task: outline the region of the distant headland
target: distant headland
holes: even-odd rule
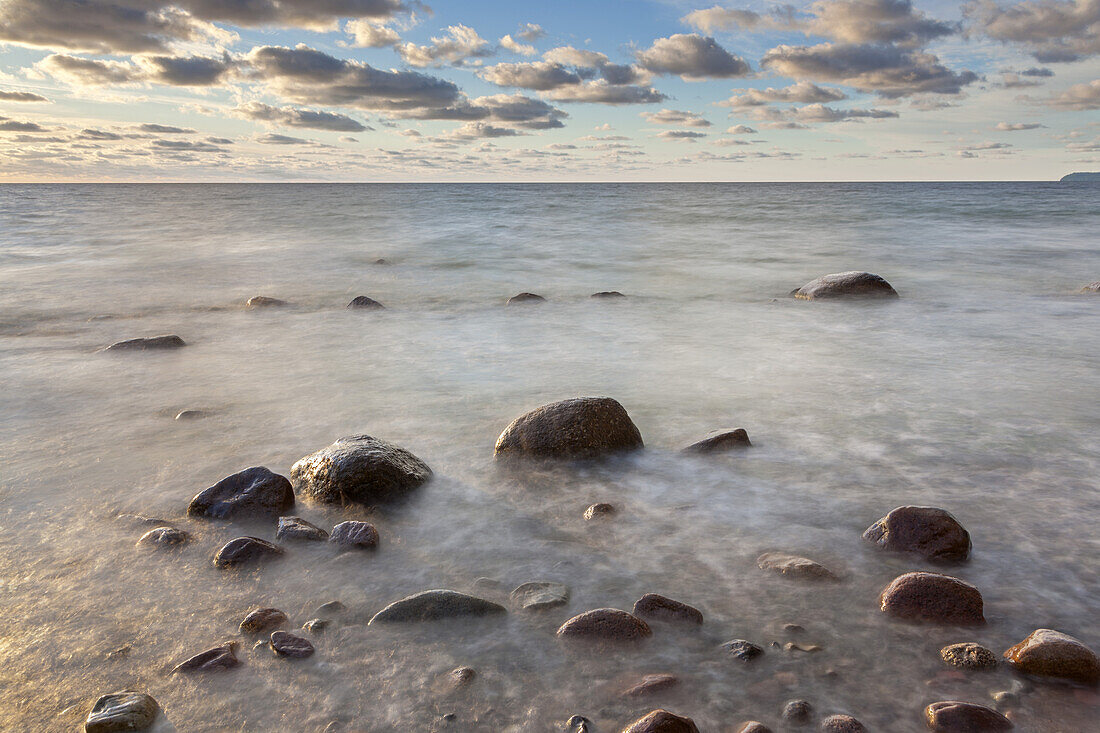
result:
[[[1100,172],[1075,172],[1065,176],[1060,179],[1060,182],[1100,182]]]

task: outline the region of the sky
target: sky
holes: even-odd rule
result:
[[[967,2],[888,0],[818,0],[790,3],[654,0],[524,2],[493,0],[142,0],[0,0],[0,181],[691,181],[1050,180],[1074,171],[1100,170],[1100,0],[974,0]]]

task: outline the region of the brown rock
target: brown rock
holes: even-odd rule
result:
[[[791,292],[795,298],[808,300],[840,298],[851,299],[869,299],[873,298],[894,299],[899,297],[894,288],[882,277],[870,273],[858,271],[850,271],[822,276]]]
[[[880,595],[880,607],[883,612],[900,619],[960,625],[984,624],[982,595],[977,588],[956,578],[936,573],[922,572],[910,572],[897,577]]]
[[[526,304],[544,302],[545,298],[536,294],[527,292],[522,292],[508,299],[507,305]]]
[[[284,511],[294,506],[294,494],[289,480],[263,467],[252,467],[222,479],[193,498],[188,507],[189,516],[223,519],[234,519],[244,517],[276,518]]]
[[[611,608],[601,608],[582,613],[566,621],[556,632],[559,637],[619,641],[634,641],[651,636],[652,632],[644,621],[624,611]]]
[[[734,733],[773,733],[772,729],[771,729],[762,723],[757,721],[747,721],[740,726]]]
[[[569,459],[588,459],[618,452],[640,449],[644,446],[640,433],[621,404],[608,397],[587,397],[564,400],[542,406],[517,418],[499,436],[495,449],[495,455]]]
[[[958,701],[942,701],[930,704],[924,711],[927,724],[930,729],[939,733],[980,733],[1011,730],[1013,726],[1011,722],[999,713],[984,706]]]
[[[759,568],[772,571],[789,578],[813,580],[838,580],[839,578],[834,572],[821,564],[807,558],[780,552],[769,552],[761,555],[757,558],[757,564]]]
[[[275,654],[279,656],[298,658],[308,657],[314,653],[314,646],[306,639],[284,631],[276,631],[271,634],[270,643]]]
[[[384,306],[379,302],[366,296],[360,296],[356,297],[348,303],[347,308],[350,309],[360,309],[373,310],[384,309]]]
[[[148,694],[129,690],[125,690],[101,696],[97,701],[89,713],[84,726],[85,733],[115,733],[119,731],[132,731],[145,730],[152,725],[159,711],[158,703]]]
[[[228,568],[260,561],[283,555],[284,551],[278,546],[264,540],[254,537],[240,537],[229,541],[218,552],[213,561],[215,566],[221,568]]]
[[[226,669],[237,667],[240,663],[235,654],[239,644],[231,641],[197,654],[178,665],[171,671],[175,672],[186,673]]]
[[[337,524],[334,528],[329,541],[342,546],[369,549],[377,548],[379,541],[379,535],[374,526],[369,523],[361,521],[347,521]]]
[[[324,541],[329,539],[328,532],[297,516],[283,516],[278,518],[278,527],[276,533],[276,539],[282,541],[292,540],[313,541]]]
[[[1088,684],[1097,684],[1100,680],[1100,660],[1091,649],[1074,637],[1052,629],[1038,629],[1022,641],[1005,651],[1003,655],[1014,668],[1021,672],[1040,676],[1060,678]]]
[[[142,535],[137,542],[138,545],[160,548],[178,547],[188,543],[191,538],[190,534],[185,531],[173,527],[165,526],[155,528]]]
[[[752,447],[746,430],[742,428],[722,432],[708,437],[690,445],[684,449],[685,452],[696,453],[708,453],[723,452],[736,449]]]
[[[997,659],[992,651],[978,644],[969,642],[949,645],[940,650],[941,657],[946,664],[952,667],[971,670],[991,669],[996,667]]]
[[[467,666],[460,666],[448,673],[447,677],[449,686],[453,689],[464,687],[472,683],[477,676],[476,670]]]
[[[633,609],[634,615],[649,618],[683,622],[691,624],[702,624],[704,620],[701,612],[694,607],[658,594],[649,593],[644,595],[635,602]]]
[[[622,695],[628,697],[640,697],[667,690],[680,684],[680,680],[675,675],[664,673],[657,674],[648,674],[632,684],[623,691]]]
[[[533,611],[541,610],[567,604],[569,597],[569,588],[563,584],[552,582],[529,582],[520,585],[511,592],[510,601],[517,607]]]
[[[104,349],[104,351],[130,351],[163,350],[181,348],[187,344],[178,335],[160,335],[158,336],[130,339],[112,344]]]
[[[250,634],[266,633],[287,623],[289,619],[285,613],[275,608],[261,608],[250,612],[240,624],[239,629],[241,633]]]
[[[298,491],[315,501],[338,504],[356,503],[373,504],[398,500],[430,479],[433,473],[426,464],[410,452],[387,442],[365,434],[337,439],[334,443],[299,460],[291,468],[290,477]]]
[[[507,613],[503,606],[487,600],[448,589],[434,589],[420,592],[391,603],[373,616],[368,624],[421,622],[461,617],[481,617]]]
[[[632,723],[623,729],[622,733],[699,733],[698,729],[692,719],[680,716],[663,709],[657,709]]]
[[[856,719],[848,715],[840,714],[829,716],[822,720],[820,727],[821,733],[867,733],[867,728]]]
[[[966,560],[971,550],[971,538],[966,529],[947,511],[935,507],[915,506],[902,506],[895,509],[869,527],[863,534],[864,539],[873,542],[881,548],[890,551],[916,553],[930,560],[955,562]]]
[[[608,503],[595,503],[586,508],[583,516],[585,520],[592,520],[601,517],[608,516],[615,513],[615,507]]]

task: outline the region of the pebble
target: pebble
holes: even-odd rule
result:
[[[314,652],[314,646],[306,639],[284,631],[274,631],[270,637],[270,643],[273,650],[277,655],[285,657],[300,658],[311,656]]]
[[[235,653],[238,646],[237,642],[230,641],[195,655],[176,666],[172,671],[184,673],[228,669],[240,665]]]
[[[958,668],[972,670],[991,669],[997,666],[997,658],[992,651],[975,643],[967,642],[954,644],[944,647],[940,651],[941,658],[947,665]]]
[[[277,540],[284,541],[292,540],[313,541],[324,541],[329,539],[329,532],[297,516],[280,516],[278,520],[278,525],[275,536]]]
[[[594,519],[608,516],[615,513],[615,507],[608,503],[596,503],[587,507],[584,513],[584,519],[589,521]]]
[[[239,629],[241,633],[249,634],[266,633],[283,625],[289,621],[287,614],[277,608],[260,608],[250,612],[240,624]]]

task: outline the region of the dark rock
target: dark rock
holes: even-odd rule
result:
[[[509,305],[533,303],[544,302],[545,298],[536,294],[526,292],[522,292],[508,299],[507,304]]]
[[[288,622],[288,616],[280,610],[275,608],[261,608],[250,612],[240,624],[239,629],[242,633],[251,634],[265,633],[278,628]]]
[[[200,653],[188,659],[175,667],[172,672],[186,673],[226,669],[237,667],[240,663],[235,654],[238,646],[237,642],[228,642]]]
[[[592,520],[597,518],[610,516],[616,511],[614,506],[608,503],[595,503],[586,508],[583,516],[585,520]]]
[[[692,719],[680,716],[663,709],[657,709],[632,723],[623,729],[622,733],[700,733]]]
[[[257,308],[276,307],[288,305],[287,301],[265,296],[253,296],[246,301],[246,307],[251,308]]]
[[[813,713],[813,709],[810,703],[804,700],[792,700],[786,702],[781,713],[781,718],[789,723],[797,725],[804,725],[811,721]]]
[[[611,608],[600,608],[581,613],[565,622],[556,632],[559,637],[619,641],[633,641],[652,636],[652,631],[644,621],[624,611]]]
[[[273,651],[276,655],[285,657],[300,658],[311,656],[315,651],[313,645],[308,640],[285,631],[274,631],[270,637],[270,643]]]
[[[943,647],[940,651],[941,657],[946,664],[953,667],[970,670],[991,669],[997,665],[997,659],[992,651],[975,643],[958,643]]]
[[[665,673],[658,674],[649,674],[644,676],[639,680],[632,684],[623,691],[622,695],[628,697],[640,697],[665,691],[680,684],[679,678],[674,675]]]
[[[867,728],[860,722],[851,716],[843,714],[837,714],[829,716],[822,720],[820,727],[821,733],[867,733]]]
[[[141,536],[137,542],[137,545],[159,548],[166,548],[179,547],[188,543],[191,539],[190,534],[185,531],[169,526],[165,526],[152,529]]]
[[[1082,293],[1100,293],[1100,281],[1096,281],[1084,286],[1081,290]]]
[[[211,413],[205,410],[191,409],[186,409],[177,413],[174,419],[184,421],[189,420],[200,419],[208,417]]]
[[[495,614],[506,613],[506,609],[499,604],[452,590],[427,590],[407,597],[390,604],[380,611],[369,621],[368,625],[379,623],[427,621],[466,616],[483,616]]]
[[[375,527],[367,522],[359,521],[344,521],[335,526],[329,541],[340,546],[367,549],[377,548],[379,541],[379,536]]]
[[[274,518],[294,506],[294,495],[290,481],[264,467],[252,467],[223,479],[196,495],[188,505],[188,514],[192,516],[223,519],[234,519],[244,517]]]
[[[462,666],[454,669],[447,674],[448,684],[452,689],[457,689],[468,686],[476,679],[477,675],[475,670],[466,666]]]
[[[587,459],[617,452],[643,448],[641,435],[622,405],[608,397],[589,397],[565,400],[545,405],[523,415],[512,422],[500,435],[495,448],[495,456],[517,456],[571,459]]]
[[[590,733],[589,728],[591,721],[580,715],[573,715],[565,722],[566,731],[569,733]]]
[[[132,648],[129,644],[115,649],[107,653],[106,658],[109,660],[114,660],[128,658],[132,652]]]
[[[757,564],[759,568],[772,571],[789,578],[814,580],[839,580],[838,576],[832,571],[823,565],[807,558],[786,553],[775,552],[761,554],[757,559]]]
[[[328,532],[297,516],[284,516],[279,518],[276,539],[283,541],[295,540],[308,541],[324,541],[329,539]]]
[[[412,453],[382,440],[366,435],[359,435],[341,438],[329,446],[301,459],[292,466],[290,476],[298,491],[318,502],[339,504],[356,503],[369,504],[392,501],[402,498],[432,477],[432,470]]]
[[[783,625],[782,629],[786,632],[793,634],[799,634],[805,632],[805,628],[798,624],[791,623],[787,623]]]
[[[390,264],[386,259],[382,258],[377,258],[379,259],[374,260],[372,264],[377,265],[386,265]]]
[[[307,621],[302,628],[313,634],[318,634],[323,633],[325,629],[331,625],[331,621],[326,619],[317,618]]]
[[[634,615],[649,618],[683,622],[693,624],[702,624],[704,620],[701,612],[694,607],[658,594],[649,593],[644,595],[635,602],[633,609]]]
[[[883,612],[900,619],[962,625],[984,624],[983,601],[980,591],[972,585],[953,577],[936,573],[922,572],[910,572],[897,577],[880,595],[880,607]]]
[[[159,709],[157,702],[148,694],[126,690],[101,696],[95,703],[87,718],[84,728],[85,733],[114,733],[118,731],[134,731],[147,729],[153,724]]]
[[[551,582],[528,582],[517,587],[510,593],[510,600],[513,605],[528,610],[539,610],[567,604],[569,596],[569,588],[563,584]]]
[[[360,296],[356,297],[348,303],[347,308],[350,309],[374,309],[372,310],[384,309],[384,306],[379,302],[366,296]]]
[[[948,512],[940,508],[919,506],[902,506],[895,509],[869,527],[863,534],[863,538],[888,551],[913,552],[931,560],[956,562],[966,560],[971,550],[971,538],[966,529]]]
[[[900,297],[894,288],[882,277],[866,272],[850,271],[822,276],[793,291],[794,298],[810,300],[816,299],[843,298],[855,299],[884,298],[892,299]]]
[[[749,721],[744,723],[737,729],[735,733],[773,733],[772,729],[771,729],[762,723],[757,721]]]
[[[221,568],[227,568],[280,556],[285,552],[280,547],[264,540],[254,537],[240,537],[229,541],[219,550],[214,559],[214,566]]]
[[[131,351],[162,350],[180,348],[187,344],[178,335],[160,335],[155,337],[138,338],[117,342],[105,348],[104,351]]]
[[[743,639],[733,639],[722,644],[721,647],[737,659],[746,662],[764,654],[763,648],[753,643]]]
[[[347,608],[344,604],[337,600],[333,600],[322,604],[317,608],[317,613],[323,615],[330,615],[342,613]]]
[[[1052,629],[1037,629],[1024,640],[1005,651],[1003,656],[1018,671],[1033,675],[1065,679],[1088,684],[1097,684],[1100,680],[1100,660],[1092,650],[1076,638]]]
[[[618,291],[602,291],[600,292],[594,293],[590,296],[591,298],[606,299],[625,298],[626,296],[622,293]]]
[[[998,712],[984,706],[958,701],[941,701],[930,704],[925,710],[926,723],[931,730],[940,733],[980,733],[1009,730],[1013,728],[1012,723]]]
[[[723,452],[736,449],[752,447],[746,429],[739,428],[707,437],[685,448],[684,452],[704,454],[708,453]]]

